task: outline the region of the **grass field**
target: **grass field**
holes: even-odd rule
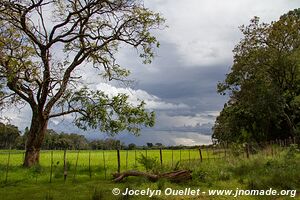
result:
[[[25,199],[79,199],[109,199],[148,199],[148,197],[142,196],[112,196],[112,189],[116,187],[122,190],[126,188],[139,189],[143,189],[147,188],[158,189],[169,188],[180,189],[188,187],[196,189],[199,188],[203,191],[210,189],[267,189],[271,188],[278,189],[300,190],[300,155],[296,151],[288,149],[277,149],[275,154],[271,154],[269,150],[259,152],[247,159],[243,156],[229,156],[228,151],[225,158],[224,152],[202,151],[203,162],[200,162],[199,149],[191,150],[163,150],[163,171],[170,171],[178,168],[192,170],[193,180],[187,183],[181,184],[170,183],[164,180],[154,183],[142,178],[131,177],[120,183],[113,183],[111,180],[111,173],[117,171],[117,154],[115,150],[109,151],[79,151],[67,151],[68,174],[66,183],[64,182],[63,175],[63,151],[53,151],[52,177],[50,184],[51,160],[51,151],[42,151],[40,159],[40,165],[29,169],[21,167],[23,156],[23,151],[11,151],[9,165],[7,169],[8,156],[7,151],[0,151],[0,200]],[[140,150],[124,151],[120,151],[121,163],[121,171],[132,169],[136,169],[145,171],[144,167],[135,159],[141,157],[141,154],[149,158],[156,158],[156,166],[153,167],[161,169],[159,158],[159,150]],[[204,196],[199,197],[155,196],[150,199],[231,199],[234,197],[222,196]],[[241,196],[236,199],[293,199],[287,196],[268,197],[256,196]],[[103,153],[105,160],[105,168],[104,166]],[[78,157],[78,162],[76,167],[77,155]],[[297,195],[294,199],[300,199]]]
[[[68,179],[73,178],[76,169],[76,178],[84,178],[88,177],[90,180],[90,171],[93,178],[101,179],[105,179],[105,173],[107,177],[112,173],[117,171],[117,154],[116,150],[104,150],[94,151],[82,150],[80,151],[67,151],[66,156],[68,171]],[[63,178],[64,151],[57,150],[55,151],[42,151],[40,155],[40,165],[32,170],[35,170],[34,179],[32,173],[27,173],[28,170],[20,167],[22,164],[24,157],[23,151],[12,150],[10,154],[8,176],[10,181],[35,182],[39,181],[46,182],[50,180],[51,160],[53,159],[52,169],[54,178],[58,181]],[[136,161],[142,154],[146,157],[160,159],[160,154],[159,150],[120,150],[121,171],[128,169],[138,169],[143,170],[141,165]],[[200,159],[199,150],[197,149],[192,149],[188,150],[162,150],[163,165],[166,167],[173,167],[178,161],[187,164],[196,161]],[[2,172],[0,181],[3,182],[6,177],[2,175],[6,170],[6,165],[8,161],[8,151],[1,150],[0,153],[1,172]],[[215,154],[211,151],[206,151],[202,153],[203,159],[218,157],[220,154]],[[24,171],[22,178],[14,171]],[[53,153],[53,157],[51,157],[51,153]],[[76,160],[78,155],[78,161]],[[75,166],[77,161],[77,167]]]

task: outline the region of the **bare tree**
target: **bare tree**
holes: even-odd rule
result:
[[[129,71],[118,64],[114,56],[122,43],[136,48],[145,63],[151,62],[153,55],[153,48],[158,47],[158,43],[155,37],[150,33],[151,29],[159,28],[164,21],[159,14],[153,12],[144,7],[141,1],[135,0],[1,0],[0,5],[0,63],[1,91],[0,95],[2,107],[23,103],[31,105],[32,117],[28,137],[24,166],[31,166],[39,162],[39,151],[44,138],[49,119],[73,113],[75,124],[80,128],[85,130],[89,127],[113,134],[126,130],[135,134],[139,133],[141,126],[154,126],[154,113],[150,113],[145,110],[143,101],[137,107],[127,102],[128,96],[120,94],[112,98],[98,90],[92,90],[84,84],[81,76],[76,75],[76,70],[91,67],[97,69],[100,75],[105,77],[109,80],[122,80],[129,75]]]

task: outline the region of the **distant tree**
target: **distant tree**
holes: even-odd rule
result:
[[[134,143],[130,143],[128,146],[128,150],[132,150],[136,149],[136,145]]]
[[[153,147],[153,143],[147,143],[147,147],[150,148],[152,148]]]
[[[119,149],[125,149],[126,145],[119,140],[111,139],[113,138],[107,138],[109,139],[101,140],[94,140],[90,142],[89,143],[90,148],[93,149],[102,149],[106,150]]]
[[[164,146],[163,145],[162,143],[156,143],[155,146],[160,147]]]
[[[44,142],[42,146],[43,149],[88,149],[89,145],[88,141],[87,140],[83,135],[75,134],[76,133],[69,134],[63,133],[65,132],[58,133],[55,131],[51,129],[50,129],[46,131]]]
[[[219,141],[238,141],[242,142],[253,141],[259,142],[269,140],[282,139],[299,135],[300,131],[300,62],[299,58],[300,54],[300,8],[285,14],[277,21],[270,23],[272,24],[259,23],[259,18],[252,19],[250,25],[240,27],[244,37],[234,49],[234,63],[224,82],[218,85],[218,91],[222,94],[228,93],[231,97],[215,122],[213,137]]]
[[[104,149],[104,141],[102,140],[94,140],[89,143],[91,149],[95,150],[98,149]]]
[[[76,149],[87,149],[88,143],[86,139],[83,135],[74,134],[70,134],[68,135],[66,134],[70,141],[71,141],[75,148]]]
[[[123,80],[129,75],[129,71],[118,64],[115,55],[123,44],[136,48],[140,53],[140,57],[148,64],[153,58],[153,48],[159,45],[155,37],[149,31],[159,27],[164,20],[159,15],[145,8],[143,2],[138,0],[120,0],[114,1],[92,0],[21,0],[1,0],[0,5],[0,71],[1,81],[0,88],[1,106],[5,107],[19,103],[26,103],[30,106],[32,113],[31,123],[28,135],[24,166],[31,166],[39,162],[39,152],[45,136],[49,119],[66,115],[76,113],[75,123],[80,129],[97,128],[102,132],[114,134],[126,130],[135,134],[139,133],[141,125],[148,126],[154,126],[154,113],[149,113],[145,110],[143,101],[135,107],[128,102],[128,96],[121,94],[111,98],[101,91],[89,89],[83,82],[78,70],[82,70],[90,65],[92,69],[99,70],[96,72],[109,80]]]
[[[104,142],[104,149],[123,149],[125,145],[124,144],[123,142],[122,144],[120,140],[111,139],[113,138],[107,138],[109,139],[105,139]]]
[[[24,131],[24,134],[21,134],[21,136],[17,138],[15,146],[16,149],[22,150],[26,149],[26,145],[27,137],[29,130],[27,126]]]
[[[58,144],[59,134],[55,131],[52,129],[48,129],[48,131],[47,129],[44,137],[44,141],[41,147],[41,148],[46,149],[56,149],[58,148]]]
[[[16,126],[9,124],[5,124],[0,122],[0,148],[2,149],[6,149],[13,148],[15,147],[17,143],[17,139],[20,137],[20,133],[21,133]]]

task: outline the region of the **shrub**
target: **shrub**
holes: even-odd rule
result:
[[[143,156],[145,155],[141,154],[140,157],[137,158],[138,163],[142,165],[145,169],[146,171],[150,171],[154,173],[158,173],[159,171],[158,167],[156,166],[160,166],[160,165],[157,158],[155,156],[154,158]]]
[[[289,160],[295,159],[296,157],[297,149],[297,145],[295,144],[293,144],[289,146],[288,150],[285,155],[284,157],[286,161]]]

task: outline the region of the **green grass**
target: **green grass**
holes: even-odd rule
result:
[[[113,188],[117,187],[124,191],[124,188],[143,189],[147,188],[164,190],[165,188],[182,189],[188,187],[196,189],[200,188],[203,191],[210,189],[267,189],[271,188],[280,190],[281,189],[300,190],[300,155],[292,149],[277,149],[272,157],[269,148],[254,155],[247,159],[242,156],[235,157],[231,156],[224,157],[224,153],[220,154],[215,154],[211,151],[202,151],[203,163],[199,162],[199,150],[163,150],[163,170],[170,171],[176,167],[182,169],[188,169],[192,170],[193,180],[186,183],[173,183],[163,180],[153,183],[143,178],[131,177],[120,183],[113,183],[111,180],[111,174],[117,170],[117,155],[116,151],[104,151],[105,157],[107,179],[105,181],[105,174],[103,158],[103,151],[91,151],[91,179],[89,175],[89,151],[79,151],[76,179],[74,180],[75,167],[78,151],[67,151],[68,171],[68,175],[66,183],[64,183],[63,176],[63,151],[53,151],[53,166],[52,183],[49,183],[50,177],[51,151],[45,151],[41,152],[40,161],[40,166],[36,166],[28,169],[22,167],[23,153],[20,151],[11,151],[10,164],[8,170],[7,182],[5,182],[6,175],[8,154],[4,154],[5,151],[0,151],[0,199],[6,200],[19,199],[29,200],[42,199],[52,200],[63,199],[92,199],[150,199],[143,196],[113,196],[111,192]],[[140,153],[146,156],[146,150],[121,151],[121,171],[126,170],[126,156],[127,158],[127,169],[136,169],[145,171],[144,167],[136,161],[135,157],[140,157]],[[156,158],[157,164],[152,168],[161,169],[159,158],[159,150],[147,150],[147,157],[150,158]],[[197,199],[200,197],[177,197],[159,196],[151,199]],[[241,196],[236,199],[263,199],[270,200],[275,197],[267,197]],[[201,196],[201,199],[231,199],[227,196]],[[276,199],[293,199],[289,197],[276,197]],[[300,199],[299,195],[295,199]]]
[[[117,172],[117,155],[116,150],[94,151],[83,150],[83,151],[71,151],[67,151],[68,181],[73,181],[75,172],[77,157],[78,155],[78,160],[76,172],[76,180],[90,180],[89,163],[89,153],[90,155],[90,168],[92,179],[105,180],[105,173],[107,178],[109,178],[111,173]],[[36,166],[29,170],[21,167],[24,156],[23,151],[12,150],[10,156],[10,161],[8,175],[8,180],[12,183],[16,182],[37,183],[46,183],[50,181],[51,161],[51,151],[42,151],[40,155],[40,166]],[[145,170],[136,160],[142,154],[150,158],[156,158],[158,161],[160,155],[159,150],[130,150],[132,151],[120,150],[121,171],[132,169]],[[199,160],[199,150],[163,150],[162,154],[164,167],[169,168],[176,165],[177,162],[188,163]],[[63,180],[63,160],[64,152],[59,150],[53,151],[52,176],[52,181],[59,182]],[[3,149],[0,153],[0,182],[4,182],[6,178],[6,166],[8,159],[8,151]],[[218,157],[208,150],[205,155],[203,152],[203,159],[215,157]],[[105,160],[105,167],[104,164],[104,158]]]
[[[116,150],[94,151],[82,150],[84,151],[76,151],[67,151],[67,162],[69,169],[69,177],[74,173],[77,157],[78,157],[77,169],[79,173],[77,173],[78,177],[82,176],[84,177],[89,176],[89,152],[91,156],[90,164],[91,168],[92,176],[103,179],[105,175],[103,154],[104,152],[105,163],[105,167],[107,175],[117,171],[117,155]],[[132,151],[120,150],[121,166],[121,170],[132,169],[143,169],[135,160],[142,155],[159,160],[159,150],[130,150]],[[199,160],[199,150],[163,150],[162,156],[164,165],[169,166],[175,165],[177,161],[187,162],[197,160]],[[16,151],[11,151],[10,160],[9,171],[22,171],[21,165],[24,158],[23,151]],[[51,151],[42,151],[40,155],[40,163],[43,176],[39,178],[45,179],[44,174],[50,174],[51,158]],[[64,152],[58,150],[53,152],[53,172],[55,173],[62,172],[63,166],[63,158]],[[8,157],[8,151],[0,151],[0,169],[2,169],[0,173],[4,173]],[[211,151],[203,153],[203,159],[215,157]],[[26,169],[24,172],[22,179],[30,180],[30,177],[26,176]],[[10,180],[17,180],[12,176],[19,173],[9,173]],[[62,174],[60,178],[63,178]]]

